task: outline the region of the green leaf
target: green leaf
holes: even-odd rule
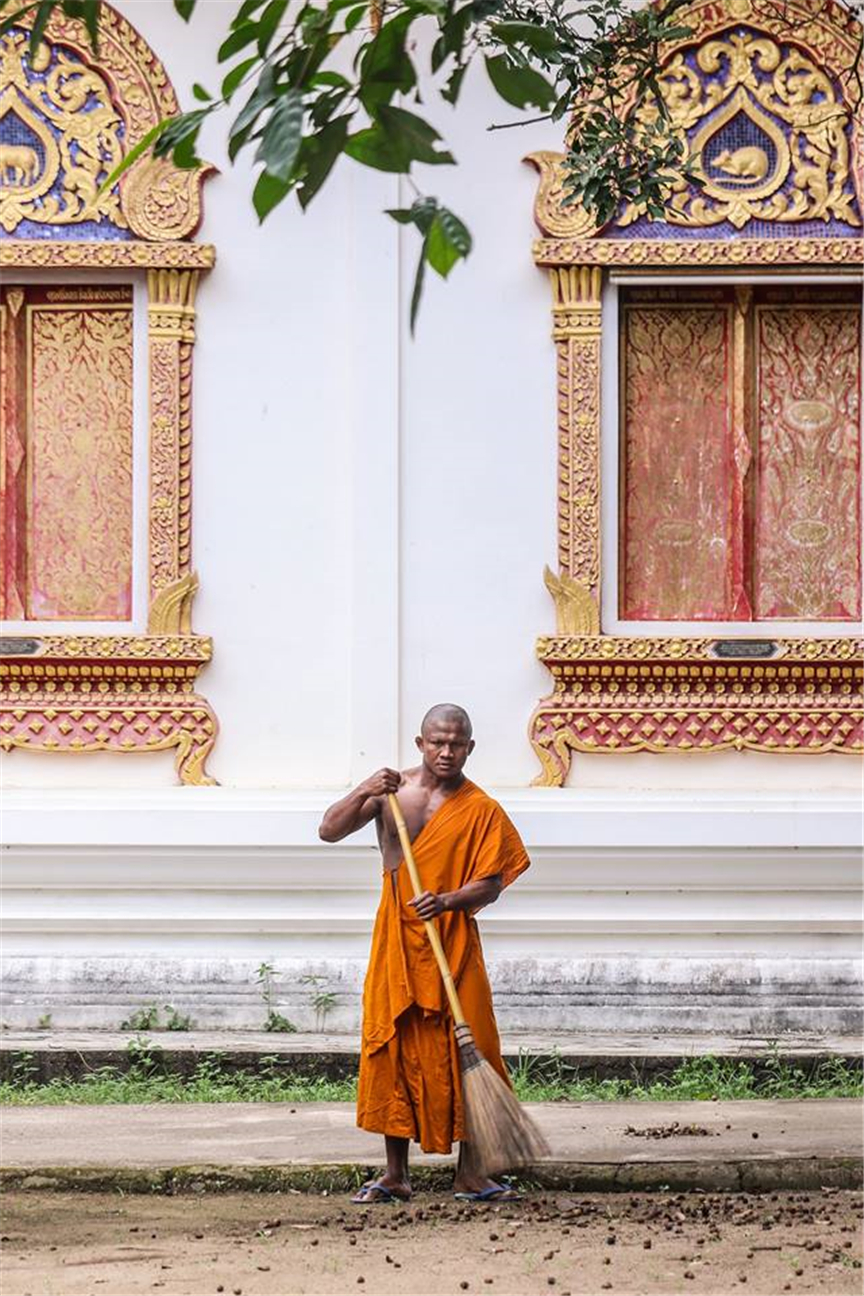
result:
[[[503,21],[492,26],[490,30],[493,37],[507,45],[525,44],[538,55],[555,53],[558,47],[558,39],[554,31],[549,28],[522,21]]]
[[[317,134],[304,140],[304,150],[305,174],[298,189],[298,200],[305,211],[324,182],[343,149],[346,140],[350,115],[345,115],[332,121]]]
[[[222,82],[221,93],[223,98],[228,102],[236,90],[253,66],[257,64],[259,60],[257,55],[246,59],[229,71]]]
[[[161,121],[143,136],[126,154],[120,162],[102,183],[98,191],[97,197],[101,195],[112,188],[126,171],[130,169],[158,138],[162,132],[172,119],[166,118]]]
[[[365,0],[363,3],[353,8],[346,14],[345,21],[345,31],[350,33],[369,12],[369,7]]]
[[[227,61],[233,55],[257,39],[259,29],[257,23],[247,22],[233,31],[220,46],[217,57],[220,63]]]
[[[238,152],[247,141],[254,125],[265,108],[271,104],[276,96],[275,75],[272,67],[269,63],[265,63],[255,89],[229,129],[229,157],[233,163]]]
[[[258,28],[258,51],[262,57],[266,54],[273,37],[288,7],[289,0],[270,0],[259,21]]]
[[[176,11],[184,21],[189,21],[196,5],[196,0],[174,0],[174,6]]]
[[[310,85],[314,86],[321,85],[326,85],[350,90],[352,84],[346,77],[339,73],[332,71],[324,71],[318,73],[310,79]]]
[[[268,214],[291,192],[292,182],[279,179],[265,170],[260,175],[253,191],[253,204],[261,224]]]
[[[504,54],[485,58],[486,68],[493,85],[499,96],[512,105],[521,108],[533,105],[544,111],[556,100],[554,90],[545,77],[530,67],[516,67]]]
[[[264,129],[256,160],[263,160],[268,174],[283,182],[288,182],[294,169],[302,140],[302,133],[304,117],[304,101],[302,91],[292,87],[277,103]]]
[[[244,0],[231,23],[231,29],[235,30],[240,28],[250,19],[252,15],[263,7],[267,0]]]
[[[197,82],[193,84],[192,91],[193,95],[197,100],[205,102],[211,101],[213,97],[201,84]]]
[[[469,230],[459,218],[446,207],[441,207],[438,213],[438,218],[449,241],[458,251],[461,257],[467,257],[472,249],[472,237]]]
[[[360,59],[360,79],[359,98],[366,109],[373,117],[379,105],[389,103],[396,93],[406,94],[416,85],[416,75],[412,61],[405,51],[405,44],[408,30],[415,17],[414,12],[401,12],[397,17],[384,24],[376,37],[366,45]]]
[[[447,82],[445,87],[440,91],[442,99],[454,106],[455,106],[458,100],[463,79],[467,70],[467,64],[455,68]]]
[[[98,43],[101,0],[83,0],[82,9],[82,16],[87,30],[91,45],[95,53],[98,53]]]
[[[410,159],[406,157],[403,151],[383,128],[377,124],[349,136],[343,149],[347,155],[363,165],[388,172],[405,173],[410,169]]]
[[[439,210],[437,199],[430,197],[421,197],[416,200],[410,209],[387,209],[385,213],[400,224],[414,224],[423,235],[427,234]]]
[[[437,273],[446,278],[457,261],[464,258],[469,254],[472,244],[470,233],[458,217],[442,206],[437,211],[427,234],[426,241],[426,258],[428,262]]]
[[[202,165],[201,161],[196,152],[198,129],[194,133],[186,136],[175,145],[172,154],[172,163],[181,170],[194,169]]]
[[[176,163],[180,166],[195,165],[190,161],[189,146],[187,141],[191,141],[193,146],[204,120],[210,114],[211,108],[203,108],[177,115],[166,124],[155,143],[154,152],[156,156],[165,156],[170,153],[175,153],[179,145],[186,145],[180,156],[185,160]]]
[[[437,131],[420,117],[403,109],[382,104],[378,111],[378,118],[387,133],[408,159],[429,164],[454,164],[454,157],[448,152],[439,150],[434,146],[442,140]]]
[[[461,254],[455,246],[449,241],[440,221],[440,216],[436,216],[429,231],[426,241],[426,258],[430,265],[441,277],[446,278],[453,266],[460,259]]]
[[[425,238],[421,249],[412,292],[410,308],[410,330],[413,337],[423,288],[426,260],[426,241]]]
[[[29,50],[31,57],[37,53],[41,45],[43,32],[55,6],[54,0],[42,0],[37,6],[30,35]]]

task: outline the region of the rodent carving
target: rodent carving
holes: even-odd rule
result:
[[[719,153],[710,164],[712,169],[722,171],[732,177],[745,181],[762,180],[768,175],[769,159],[764,150],[756,146],[745,146],[734,151],[724,150]]]

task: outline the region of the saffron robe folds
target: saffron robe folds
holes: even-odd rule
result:
[[[358,1091],[357,1124],[368,1131],[417,1140],[426,1152],[449,1153],[453,1141],[464,1138],[459,1060],[442,980],[423,925],[409,905],[413,892],[404,859],[396,871],[385,870],[364,991],[363,1031]],[[423,888],[435,893],[455,891],[468,883],[499,874],[505,888],[530,865],[518,833],[500,806],[469,780],[438,809],[411,844]],[[468,1024],[483,1056],[507,1081],[476,920],[465,911],[446,912],[436,920]]]

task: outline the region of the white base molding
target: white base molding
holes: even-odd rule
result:
[[[771,1036],[792,1033],[856,1034],[861,1030],[861,946],[860,814],[855,798],[703,795],[605,797],[539,790],[498,794],[526,838],[533,868],[480,919],[502,1030],[685,1032]],[[317,823],[333,793],[287,794],[180,788],[163,792],[4,793],[3,1026],[31,1030],[46,1016],[57,1029],[116,1030],[135,1008],[170,1004],[202,1029],[261,1029],[265,1011],[255,972],[263,962],[274,967],[275,1007],[301,1030],[357,1031],[363,973],[380,882],[380,866],[370,830],[349,843],[326,847],[317,839]],[[324,1023],[316,1016],[312,1001],[318,989],[336,996]]]

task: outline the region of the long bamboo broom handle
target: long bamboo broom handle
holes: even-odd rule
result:
[[[451,971],[435,924],[429,920],[424,920],[425,929],[441,973],[455,1026],[464,1025],[466,1020],[460,1003]],[[423,890],[414,858],[406,824],[396,796],[390,792],[388,799],[396,825],[405,861],[416,898]]]

